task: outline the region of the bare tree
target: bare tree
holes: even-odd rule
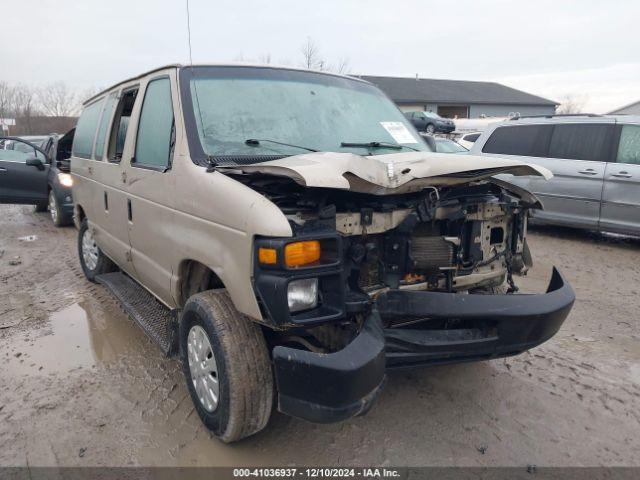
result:
[[[10,118],[13,114],[13,106],[14,102],[13,98],[14,94],[14,88],[6,82],[2,81],[0,83],[0,118]]]
[[[556,114],[571,114],[582,113],[586,104],[588,101],[588,95],[567,94],[562,98],[560,106],[556,110]]]
[[[20,118],[25,125],[27,134],[32,134],[32,118],[38,115],[39,111],[37,107],[35,90],[31,87],[24,85],[19,85],[13,88],[14,92],[12,100],[12,111],[16,118]]]
[[[272,58],[271,53],[266,53],[261,55],[258,58],[258,63],[267,65],[272,63]]]
[[[38,99],[44,111],[45,115],[57,117],[61,117],[70,116],[76,107],[77,103],[76,98],[76,92],[69,89],[65,83],[61,82],[56,82],[43,87],[38,90]]]
[[[347,57],[342,57],[337,63],[333,64],[328,62],[322,57],[319,47],[311,37],[307,37],[305,44],[300,48],[304,59],[303,66],[309,69],[313,69],[323,71],[329,71],[344,74],[348,72],[351,68],[350,62]]]
[[[340,74],[346,74],[351,68],[350,62],[348,58],[344,57],[340,59],[336,65],[332,70]]]
[[[301,51],[304,58],[304,66],[309,69],[317,69],[322,70],[324,66],[325,61],[321,58],[319,48],[315,42],[308,36],[306,43],[302,46]]]
[[[83,107],[84,102],[103,90],[103,88],[92,86],[84,89],[76,93],[73,105],[68,115],[78,116],[81,112]]]

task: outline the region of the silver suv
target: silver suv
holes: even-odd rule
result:
[[[640,117],[620,115],[583,115],[555,116],[519,118],[490,125],[471,148],[470,154],[516,159],[529,163],[544,166],[553,172],[554,178],[548,181],[541,181],[535,177],[504,178],[536,194],[543,201],[544,209],[532,211],[532,219],[536,222],[636,235],[640,235]]]

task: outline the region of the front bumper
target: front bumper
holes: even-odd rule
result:
[[[481,360],[515,355],[539,345],[555,335],[568,315],[575,300],[575,293],[558,270],[554,268],[547,292],[543,294],[510,294],[488,295],[427,292],[392,291],[378,297],[377,304],[382,316],[407,319],[428,317],[432,321],[454,321],[459,323],[460,328],[434,329],[419,329],[420,322],[411,326],[416,328],[385,328],[387,368],[405,368],[436,364]]]
[[[283,413],[314,422],[323,423],[337,422],[366,412],[380,392],[385,376],[384,335],[379,314],[374,310],[367,318],[359,335],[342,350],[329,354],[316,353],[282,346],[275,347],[273,351],[274,366],[278,393],[278,410]]]
[[[64,215],[68,215],[70,219],[73,214],[74,206],[72,193],[72,189],[68,187],[61,186],[58,182],[53,188],[56,199],[61,210]]]
[[[378,395],[384,382],[386,369],[410,368],[428,365],[490,359],[517,354],[543,343],[557,332],[572,308],[575,298],[574,291],[555,267],[547,291],[543,294],[515,294],[483,295],[392,290],[379,295],[367,316],[360,334],[344,349],[329,355],[280,346],[274,348],[273,355],[278,393],[278,409],[283,413],[318,423],[337,422],[366,412]],[[411,328],[382,328],[382,317],[409,320],[416,319]],[[433,329],[433,323],[447,323],[447,328]]]

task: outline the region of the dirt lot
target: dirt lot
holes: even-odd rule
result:
[[[193,408],[176,360],[167,360],[119,308],[104,288],[85,281],[77,261],[76,232],[73,228],[55,229],[45,214],[34,214],[30,207],[0,206],[0,465],[310,465],[518,465],[640,465],[640,241],[607,238],[568,230],[538,229],[529,236],[536,264],[529,276],[520,282],[528,291],[544,289],[553,263],[563,270],[577,292],[577,303],[559,335],[535,350],[510,359],[434,368],[391,375],[379,402],[368,415],[341,424],[315,425],[276,414],[265,431],[231,447],[218,442],[203,428]]]

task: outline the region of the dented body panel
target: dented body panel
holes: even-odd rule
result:
[[[441,154],[430,152],[410,152],[370,156],[364,156],[347,153],[322,152],[299,155],[252,165],[245,165],[234,167],[224,167],[220,170],[239,170],[245,173],[258,173],[289,177],[301,185],[309,187],[342,189],[378,195],[406,193],[418,191],[430,186],[456,185],[484,179],[500,174],[510,174],[516,176],[540,176],[548,180],[553,176],[549,170],[533,165],[528,165],[518,161],[467,155]]]

